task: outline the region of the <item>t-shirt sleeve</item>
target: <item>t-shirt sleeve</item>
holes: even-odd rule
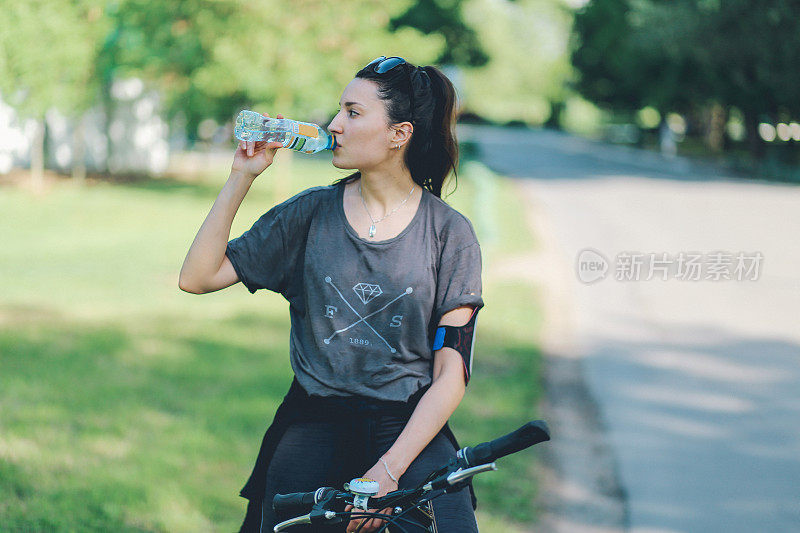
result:
[[[315,189],[309,189],[272,208],[258,219],[251,228],[238,237],[229,241],[226,248],[226,254],[243,285],[252,293],[259,289],[267,289],[278,293],[285,294],[298,255],[304,253],[304,246],[314,207],[314,199],[310,194]]]
[[[243,285],[252,293],[259,289],[265,288],[277,292],[281,292],[281,287],[285,285],[285,264],[282,260],[285,255],[285,237],[276,206],[258,219],[249,230],[243,233],[240,237],[230,240],[227,245],[226,254]]]
[[[433,327],[438,326],[442,316],[448,312],[461,306],[470,305],[478,309],[483,307],[481,274],[482,270],[481,249],[471,224],[464,218],[459,230],[449,233],[443,246],[438,271],[435,303],[433,315]]]

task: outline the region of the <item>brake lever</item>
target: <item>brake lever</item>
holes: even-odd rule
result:
[[[493,462],[464,469],[460,469],[450,473],[443,474],[435,479],[430,481],[423,486],[424,490],[429,491],[443,489],[447,492],[453,492],[462,488],[467,482],[473,476],[483,472],[497,470],[496,462]]]
[[[451,473],[457,471],[462,468],[468,466],[458,457],[457,457],[450,460],[447,464],[432,472],[428,475],[424,482],[425,483],[429,482],[447,473]]]
[[[273,527],[273,532],[278,533],[284,529],[295,525],[304,524],[310,523],[310,513],[305,515],[297,517],[281,522],[277,524]]]
[[[321,495],[318,501],[313,506],[309,514],[311,523],[316,523],[322,521],[332,524],[341,522],[344,519],[331,509],[337,498],[337,491],[331,490],[326,493]]]

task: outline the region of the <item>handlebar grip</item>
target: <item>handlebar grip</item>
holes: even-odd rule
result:
[[[315,492],[306,492],[302,493],[276,494],[273,499],[273,509],[277,512],[289,514],[300,514],[305,513],[315,504]]]
[[[495,461],[499,458],[516,452],[536,444],[550,439],[549,430],[546,423],[542,420],[535,420],[528,423],[516,430],[502,437],[471,447],[464,448],[463,456],[469,466],[475,466]]]

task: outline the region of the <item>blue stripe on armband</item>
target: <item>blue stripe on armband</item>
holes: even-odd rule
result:
[[[433,351],[437,351],[443,347],[445,336],[446,331],[445,327],[438,327],[436,331],[433,343],[433,348],[432,346]]]

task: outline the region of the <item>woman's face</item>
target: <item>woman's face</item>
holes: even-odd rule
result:
[[[389,160],[392,150],[391,138],[393,133],[390,127],[384,101],[378,97],[378,85],[372,81],[355,77],[346,87],[341,98],[339,111],[329,125],[328,130],[336,136],[337,146],[333,153],[333,165],[338,168],[363,170],[377,167]]]

